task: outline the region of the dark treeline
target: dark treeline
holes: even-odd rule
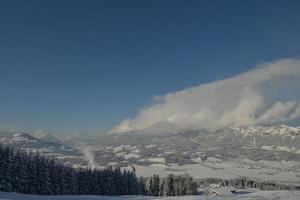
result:
[[[171,174],[164,178],[154,175],[147,179],[143,178],[137,179],[135,174],[135,170],[122,170],[118,168],[93,169],[85,168],[76,169],[68,165],[58,163],[53,159],[48,158],[35,154],[27,153],[21,150],[16,150],[9,146],[0,145],[0,191],[11,192],[15,192],[29,194],[52,195],[138,195],[161,196],[195,195],[198,186],[205,187],[212,183],[218,183],[224,186],[230,185],[240,189],[249,187],[252,188],[258,188],[261,190],[300,190],[300,185],[274,183],[266,181],[252,180],[248,178],[241,178],[229,180],[223,180],[214,178],[198,180],[193,180],[192,176],[184,175],[175,176]]]
[[[240,178],[223,181],[223,185],[231,185],[238,189],[247,188],[256,188],[260,190],[268,191],[277,190],[300,190],[300,186],[298,185],[286,183],[281,183],[269,181],[255,180],[245,177],[240,177]]]
[[[213,183],[219,184],[222,186],[232,186],[238,189],[251,188],[256,188],[260,190],[266,191],[279,190],[300,190],[300,185],[298,184],[285,183],[281,183],[269,181],[262,180],[249,178],[247,177],[239,177],[239,178],[224,180],[217,178],[209,178],[198,180],[197,179],[197,184],[203,187],[204,186],[208,186]]]
[[[67,165],[60,164],[51,159],[35,154],[27,153],[21,150],[16,150],[13,148],[8,146],[0,145],[0,191],[24,193],[30,194],[51,195],[68,195],[75,194],[82,195],[86,194],[103,195],[131,195],[142,194],[142,192],[134,171],[128,171],[117,168],[95,169],[87,169],[83,168],[79,169],[75,169]]]
[[[16,150],[9,146],[0,145],[0,191],[11,192],[15,192],[28,194],[51,195],[138,195],[161,196],[166,196],[189,195],[196,194],[197,190],[197,183],[188,175],[176,176],[171,174],[164,178],[160,178],[157,174],[146,180],[141,177],[138,181],[135,174],[135,170],[122,170],[118,168],[93,169],[85,168],[76,169],[68,165],[58,163],[53,159],[47,158],[37,154],[28,153],[21,150]]]
[[[197,184],[193,179],[191,176],[185,175],[180,175],[176,176],[172,174],[169,174],[168,176],[164,178],[160,178],[159,175],[154,175],[150,177],[151,178],[146,181],[145,179],[141,178],[139,182],[141,190],[144,195],[155,196],[170,196],[189,195],[193,195],[197,194]]]

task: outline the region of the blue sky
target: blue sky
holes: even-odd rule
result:
[[[214,0],[204,1],[165,0],[143,1],[138,0],[77,1],[14,1],[2,0],[0,6],[0,128],[7,129],[13,128],[31,132],[41,129],[49,133],[60,134],[74,132],[95,134],[106,132],[125,118],[135,116],[139,109],[151,104],[153,95],[160,95],[233,76],[252,69],[259,63],[281,59],[299,57],[300,31],[300,1],[241,1],[237,0],[221,1]]]

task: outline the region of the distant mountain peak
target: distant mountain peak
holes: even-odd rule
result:
[[[36,138],[41,140],[50,142],[61,143],[61,140],[56,137],[41,130],[40,130],[36,132],[32,135]]]
[[[242,134],[247,134],[245,135],[254,134],[260,134],[284,135],[292,135],[290,136],[296,135],[300,135],[300,127],[297,127],[289,126],[281,124],[282,125],[268,126],[251,126],[236,128],[232,128],[235,132],[239,132]]]

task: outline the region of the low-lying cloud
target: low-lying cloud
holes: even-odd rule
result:
[[[136,117],[132,119],[127,119],[122,122],[111,131],[115,133],[134,131],[152,130],[150,132],[175,131],[179,131],[195,129],[203,129],[213,131],[228,127],[237,127],[251,125],[269,125],[299,121],[300,115],[300,60],[294,59],[286,59],[271,63],[261,64],[252,70],[230,78],[190,88],[180,91],[169,93],[164,96],[154,98],[154,104],[140,111]]]

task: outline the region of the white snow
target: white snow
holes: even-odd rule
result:
[[[24,137],[21,135],[17,135],[15,136],[9,140],[9,143],[13,143],[24,142],[36,142],[38,141],[33,139],[31,140],[29,139]]]
[[[121,146],[114,147],[113,153],[116,153],[123,150],[124,149],[124,145],[119,145]]]
[[[136,146],[128,145],[118,145],[120,146],[113,147],[113,153],[115,153],[125,150],[133,150],[137,148]],[[108,150],[110,150],[109,148]]]
[[[119,152],[115,155],[118,157],[121,157],[125,155],[127,153],[125,152]]]
[[[111,162],[106,165],[110,166],[114,166],[119,164],[116,162]]]
[[[138,149],[140,145],[136,145],[132,146],[129,148],[127,149],[130,150],[134,150]]]
[[[75,159],[79,157],[80,156],[72,155],[60,155],[62,156],[58,156],[55,158],[62,159]]]
[[[146,149],[153,148],[157,146],[158,145],[152,145],[154,144],[145,146]]]
[[[166,155],[175,154],[175,151],[165,151],[164,154]]]
[[[198,196],[190,196],[168,197],[157,197],[135,196],[101,196],[87,195],[77,196],[73,195],[65,196],[48,196],[42,195],[44,196],[34,195],[24,195],[13,193],[8,193],[0,192],[0,200],[21,200],[19,199],[26,200],[165,200],[222,200],[275,200],[273,199],[280,200],[300,200],[300,191],[260,191],[246,194],[235,195],[213,196],[206,196],[202,195]]]
[[[165,158],[162,158],[159,157],[155,158],[149,158],[147,159],[151,162],[164,163],[165,163]]]
[[[261,149],[270,150],[275,150],[282,151],[293,152],[295,149],[293,147],[279,146],[270,146],[264,145],[260,147]]]
[[[60,150],[61,149],[62,150],[69,151],[73,151],[73,149],[71,149],[65,146],[61,146]]]
[[[164,168],[168,167],[164,164],[156,163],[155,164],[151,164],[152,167],[160,167]]]
[[[135,149],[130,152],[132,153],[137,153],[135,154],[141,153],[141,150],[139,149]]]
[[[138,155],[140,154],[131,153],[129,154],[124,155],[124,159],[137,158],[141,157]]]
[[[300,166],[298,166],[296,162],[288,161],[290,162],[284,161],[279,162],[273,161],[253,161],[248,159],[244,159],[230,162],[222,162],[217,158],[211,157],[207,161],[203,162],[199,159],[194,159],[192,160],[198,163],[194,164],[188,164],[184,165],[170,164],[166,168],[166,165],[155,165],[147,166],[135,165],[137,175],[140,176],[148,177],[154,174],[158,174],[161,176],[166,176],[170,173],[181,174],[189,174],[195,178],[198,179],[214,177],[217,178],[228,179],[242,177],[247,177],[255,179],[264,180],[274,181],[275,182],[300,184],[300,175],[299,177]],[[151,161],[162,161],[157,158]],[[163,162],[158,162],[164,164]]]
[[[13,137],[19,137],[23,135],[20,133],[15,133],[14,132]]]

